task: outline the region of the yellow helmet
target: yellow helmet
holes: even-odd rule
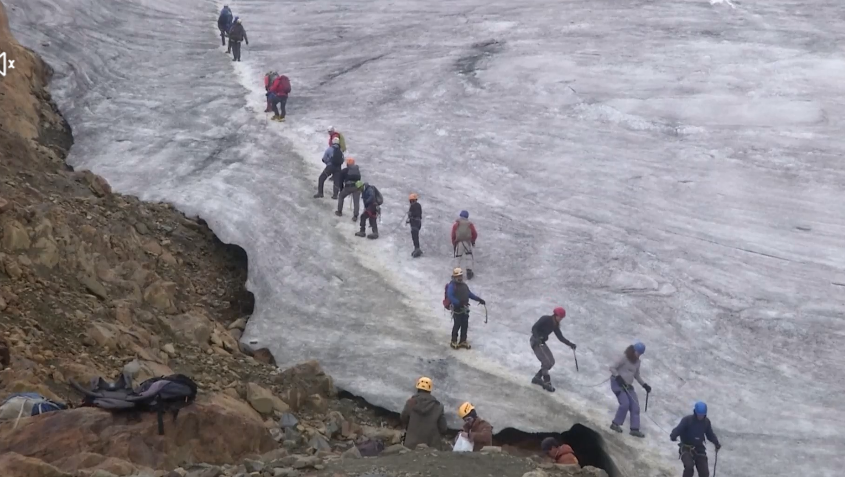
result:
[[[431,392],[433,388],[433,384],[431,379],[427,377],[420,377],[416,384],[416,389]]]
[[[458,412],[460,418],[463,419],[475,409],[473,405],[469,402],[465,402],[459,407]]]
[[[463,274],[463,272],[461,268],[459,266],[458,268],[454,268],[452,273],[452,277],[456,277],[464,275]]]

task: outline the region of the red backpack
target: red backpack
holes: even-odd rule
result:
[[[291,91],[291,84],[289,79],[286,75],[282,75],[279,77],[280,85],[285,94],[289,94]]]

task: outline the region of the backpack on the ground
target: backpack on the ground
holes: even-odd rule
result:
[[[448,297],[448,288],[451,283],[452,282],[448,283],[447,283],[444,289],[444,297],[443,302],[442,302],[445,309],[450,310],[452,305],[451,301]]]
[[[148,379],[139,385],[132,395],[128,396],[127,400],[134,403],[137,409],[144,411],[151,411],[157,413],[159,435],[164,435],[163,418],[164,412],[170,412],[175,422],[181,409],[188,406],[194,402],[197,392],[197,384],[190,378],[180,373],[168,376]]]
[[[63,410],[67,409],[67,405],[47,399],[47,398],[37,393],[14,393],[6,398],[0,405],[0,420],[13,419],[17,419],[23,416],[34,416],[45,413]]]
[[[291,90],[291,84],[289,78],[285,75],[280,75],[279,79],[281,83],[282,89],[285,93],[286,94],[290,94]]]

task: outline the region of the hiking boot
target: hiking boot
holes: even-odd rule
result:
[[[452,349],[458,349],[459,347],[458,342],[453,340],[453,341],[450,342],[450,345]]]
[[[614,423],[613,422],[610,426],[611,431],[612,430],[620,433],[623,432],[623,431],[620,426]]]
[[[358,215],[354,215],[352,218],[353,223],[354,222],[357,222],[358,218],[359,218]]]
[[[285,122],[286,120],[286,118],[284,117],[279,117],[281,118],[277,121],[281,122]]]
[[[318,193],[313,196],[315,198],[322,198],[325,196],[321,193]]]
[[[281,116],[277,115],[274,114],[271,118],[271,120],[275,121],[279,121],[281,120]]]
[[[413,258],[417,258],[423,255],[423,252],[418,248],[414,250],[411,255]]]
[[[555,388],[552,386],[550,382],[544,382],[542,386],[544,390],[548,391],[549,392],[555,392]]]
[[[336,200],[337,200],[337,195],[333,195],[332,194],[331,199]]]
[[[365,231],[362,230],[354,234],[359,237],[364,237],[366,236]]]
[[[540,376],[534,376],[532,379],[532,384],[543,386],[544,384]]]
[[[339,217],[343,216],[342,215],[342,212],[340,211],[335,211],[335,215]]]
[[[638,430],[631,430],[630,433],[632,436],[640,438],[644,438],[645,436],[643,433]]]
[[[378,239],[379,237],[378,233],[372,233],[366,236],[368,237],[366,238],[370,239],[375,240],[373,239]]]
[[[458,347],[466,349],[471,349],[471,346],[468,342],[464,341],[463,341],[458,344]]]

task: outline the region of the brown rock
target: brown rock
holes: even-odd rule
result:
[[[34,261],[51,269],[57,265],[59,261],[59,253],[57,244],[52,238],[46,237],[42,237],[37,240],[33,247],[37,255],[36,256]]]
[[[162,322],[174,333],[182,337],[189,339],[195,343],[201,345],[206,345],[209,341],[213,328],[213,324],[204,312],[199,310],[193,310],[183,314],[162,318]]]
[[[170,253],[168,252],[163,252],[159,258],[160,261],[164,264],[169,266],[174,267],[178,264],[178,262],[174,256]]]
[[[11,208],[11,203],[5,199],[1,197],[0,198],[0,214],[9,211]]]
[[[0,452],[0,474],[4,477],[71,477],[66,473],[59,470],[59,469],[36,458],[26,457],[14,452]]]
[[[96,279],[89,275],[81,274],[78,278],[79,282],[85,287],[87,291],[94,295],[102,300],[108,300],[108,294],[106,290],[100,282]]]
[[[172,369],[165,365],[149,360],[140,360],[136,359],[124,365],[123,372],[130,376],[135,383],[140,383],[150,378],[170,375],[174,373]]]
[[[283,401],[274,395],[271,391],[266,389],[255,383],[249,382],[246,387],[246,399],[255,410],[262,414],[267,415],[272,414],[274,410],[283,413],[289,411],[290,407]]]
[[[308,406],[314,411],[318,413],[323,413],[327,411],[328,407],[328,403],[327,399],[323,397],[318,394],[314,394],[308,397]]]
[[[259,455],[275,448],[275,443],[264,428],[261,420],[232,407],[210,402],[198,402],[181,410],[176,421],[165,419],[165,435],[158,436],[156,414],[144,413],[139,421],[94,408],[80,408],[48,414],[32,419],[21,420],[17,428],[13,430],[8,425],[0,429],[0,455],[6,458],[4,454],[14,449],[25,449],[28,455],[49,463],[60,462],[71,453],[92,453],[123,460],[135,465],[157,469],[173,469],[183,462],[204,462],[217,465],[237,461],[250,454]],[[5,477],[11,474],[0,472]],[[26,477],[37,475],[30,473]]]
[[[17,262],[10,257],[6,259],[4,265],[5,273],[10,277],[14,279],[19,279],[23,274],[23,270]]]
[[[88,329],[87,336],[94,340],[98,346],[113,350],[117,349],[117,338],[118,332],[115,327],[102,323],[93,323]]]
[[[15,220],[11,220],[3,223],[3,236],[1,241],[0,239],[0,247],[7,251],[11,251],[28,250],[31,245],[31,241],[27,232],[23,225],[19,222]]]
[[[317,394],[327,397],[332,397],[336,395],[336,390],[333,384],[332,378],[325,373],[317,361],[314,360],[305,362],[283,371],[276,378],[277,382],[283,383],[287,385],[294,384],[299,391],[306,396],[313,394]]]
[[[163,251],[161,245],[155,240],[148,240],[142,245],[142,249],[146,252],[156,257],[161,255]]]
[[[272,366],[276,366],[276,362],[271,352],[266,348],[262,348],[253,352],[253,358],[260,363],[267,364]]]
[[[125,326],[131,326],[133,322],[132,319],[132,309],[125,305],[120,305],[115,308],[114,313],[115,320]]]
[[[94,174],[89,171],[81,171],[80,174],[88,185],[90,190],[98,197],[103,197],[111,195],[112,191],[111,187],[103,177]]]
[[[174,314],[178,311],[175,305],[175,301],[176,283],[159,280],[148,286],[144,291],[143,296],[144,301],[154,307],[164,312]]]

